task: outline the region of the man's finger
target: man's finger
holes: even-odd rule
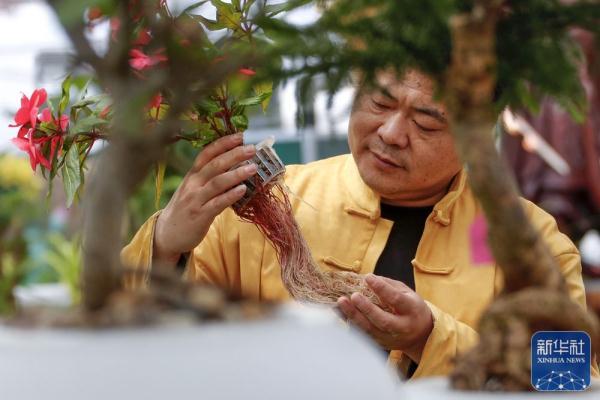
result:
[[[203,185],[215,177],[228,171],[235,167],[244,161],[249,160],[256,154],[255,145],[247,145],[245,146],[239,146],[224,153],[220,154],[215,157],[202,168],[202,170],[198,171],[199,180],[199,184]]]
[[[213,159],[219,155],[240,145],[243,143],[243,135],[239,132],[238,134],[230,135],[220,138],[211,143],[202,149],[196,158],[193,166],[191,170],[193,172],[199,171]]]
[[[396,280],[383,276],[376,276],[377,278],[382,279],[387,282],[394,287],[404,291],[412,291],[412,289],[403,282],[401,281]]]
[[[257,170],[256,164],[251,164],[245,165],[230,171],[224,173],[214,178],[204,186],[200,194],[199,199],[200,203],[204,204],[219,195],[238,185],[255,174]]]
[[[377,330],[369,321],[352,303],[347,297],[340,297],[337,303],[340,309],[344,314],[347,318],[349,322],[358,327],[365,332],[369,334],[374,335],[378,334]]]
[[[243,183],[214,198],[207,202],[204,206],[208,212],[211,218],[215,218],[219,214],[228,207],[230,206],[243,197],[247,189],[247,188]]]
[[[366,282],[376,295],[385,303],[393,308],[395,312],[400,314],[413,308],[413,302],[411,297],[406,295],[412,292],[409,288],[397,287],[386,280],[374,275],[368,275],[366,278]]]
[[[396,316],[383,310],[378,306],[374,304],[363,295],[359,293],[354,293],[351,297],[351,302],[356,308],[359,311],[367,318],[372,325],[379,330],[388,334],[398,332],[400,328]]]

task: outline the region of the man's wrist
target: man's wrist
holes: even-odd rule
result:
[[[172,266],[176,266],[181,256],[181,253],[176,253],[163,249],[155,238],[153,245],[153,250],[152,258],[153,262],[156,262]]]
[[[420,362],[422,354],[431,334],[433,330],[434,325],[433,320],[433,315],[431,315],[431,319],[429,323],[424,330],[424,334],[420,335],[419,340],[413,346],[409,348],[404,350],[403,353],[407,356],[413,361],[418,364]]]

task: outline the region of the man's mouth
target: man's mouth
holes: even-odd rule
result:
[[[371,152],[377,159],[385,164],[389,165],[390,167],[403,168],[405,167],[401,165],[395,161],[388,157],[384,155],[382,155],[371,150]]]

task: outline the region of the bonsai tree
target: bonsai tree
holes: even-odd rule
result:
[[[119,251],[122,246],[121,223],[128,198],[154,166],[158,195],[161,189],[165,166],[162,162],[166,147],[177,141],[186,141],[199,148],[221,136],[245,130],[248,122],[244,109],[250,106],[268,107],[272,82],[255,78],[260,46],[266,39],[253,21],[258,13],[270,18],[284,10],[280,7],[270,7],[252,0],[229,3],[211,1],[217,12],[216,20],[208,19],[193,12],[208,1],[197,2],[176,15],[172,13],[166,1],[130,1],[48,2],[55,10],[75,49],[75,60],[92,68],[92,77],[75,91],[76,78],[67,77],[62,84],[62,95],[53,103],[43,88],[23,97],[13,125],[19,132],[12,142],[28,154],[33,170],[40,169],[51,185],[54,178],[61,176],[69,206],[81,195],[90,151],[99,140],[111,143],[100,154],[86,186],[83,232],[84,240],[83,298],[86,309],[95,310],[104,306],[109,295],[119,286],[122,278]],[[110,21],[111,38],[105,55],[98,52],[86,37],[86,31],[105,21]],[[88,86],[99,88],[101,95],[88,96]],[[225,30],[223,35],[211,33]]]
[[[357,67],[371,84],[377,71],[393,68],[399,74],[408,69],[415,68],[430,75],[437,84],[438,95],[448,108],[451,128],[459,154],[467,169],[469,183],[483,209],[487,223],[489,243],[496,263],[501,267],[505,280],[504,290],[483,315],[479,324],[480,342],[476,348],[459,358],[451,381],[457,389],[479,389],[529,390],[530,340],[536,330],[580,330],[588,332],[596,349],[600,343],[598,319],[570,300],[558,266],[541,237],[527,220],[512,177],[496,150],[493,132],[503,131],[502,123],[496,122],[498,113],[505,107],[536,109],[542,96],[552,96],[580,122],[585,113],[585,101],[577,73],[581,60],[579,47],[569,36],[569,30],[575,26],[594,33],[597,42],[600,31],[600,7],[593,1],[565,2],[554,0],[511,1],[506,0],[438,1],[324,1],[325,11],[317,23],[299,29],[278,21],[269,21],[269,25],[280,33],[280,43],[306,62],[290,73],[327,74],[330,89],[334,89]],[[304,39],[295,47],[297,35]],[[286,43],[285,34],[292,43]]]
[[[123,270],[119,260],[121,222],[126,200],[136,186],[163,157],[165,146],[182,139],[200,147],[221,135],[245,129],[244,106],[266,103],[271,80],[302,74],[306,79],[322,73],[331,92],[347,81],[352,71],[358,68],[366,81],[371,83],[379,70],[393,68],[400,74],[413,67],[430,75],[436,82],[439,95],[449,109],[452,131],[461,157],[469,171],[469,182],[486,215],[491,250],[505,277],[505,290],[483,315],[480,324],[480,345],[459,360],[452,380],[456,388],[529,389],[528,361],[531,333],[541,329],[588,331],[596,347],[600,339],[597,319],[570,300],[558,266],[538,233],[527,221],[512,178],[496,152],[492,131],[502,129],[495,116],[506,106],[535,109],[542,95],[554,96],[578,119],[585,111],[576,72],[578,49],[568,37],[568,29],[575,25],[599,34],[600,8],[590,0],[567,5],[555,0],[428,0],[412,1],[356,0],[320,1],[324,13],[315,23],[298,27],[275,17],[308,1],[290,1],[273,5],[260,1],[211,1],[217,11],[214,21],[194,13],[195,5],[174,16],[165,1],[104,1],[91,2],[52,2],[76,50],[77,59],[93,67],[97,84],[109,95],[71,100],[68,79],[63,85],[63,95],[56,107],[39,108],[47,100],[42,90],[23,100],[14,122],[20,127],[15,143],[29,153],[33,168],[40,163],[50,178],[60,173],[70,200],[78,196],[90,147],[99,139],[109,139],[88,182],[85,193],[83,301],[87,310],[102,309],[118,289]],[[293,219],[287,198],[273,194],[273,185],[259,189],[251,202],[237,208],[238,214],[257,224],[277,249],[285,285],[297,299],[329,303],[338,296],[358,290],[368,292],[360,277],[350,273],[332,274],[318,271]],[[97,53],[86,38],[85,29],[100,18],[111,18],[112,39],[106,54]],[[285,56],[297,61],[284,71],[277,60]],[[210,35],[211,30],[226,30],[222,36]]]

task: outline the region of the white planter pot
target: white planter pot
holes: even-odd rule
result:
[[[586,391],[580,392],[521,392],[517,393],[495,392],[470,392],[453,390],[448,379],[443,377],[416,380],[406,383],[402,388],[406,399],[423,400],[436,400],[440,399],[449,400],[535,400],[563,400],[567,399],[596,400],[600,399],[600,380],[593,380],[590,386]]]
[[[385,365],[384,356],[362,336],[347,329],[331,314],[308,309],[285,308],[279,316],[270,320],[245,323],[217,323],[195,326],[95,331],[71,330],[29,330],[0,326],[0,398],[10,400],[51,400],[176,399],[242,399],[303,399],[398,399],[398,385]]]
[[[67,286],[61,283],[48,283],[44,284],[34,284],[26,286],[16,286],[13,291],[18,307],[22,308],[26,308],[44,306],[49,306],[63,308],[71,306],[72,302],[71,295]]]

